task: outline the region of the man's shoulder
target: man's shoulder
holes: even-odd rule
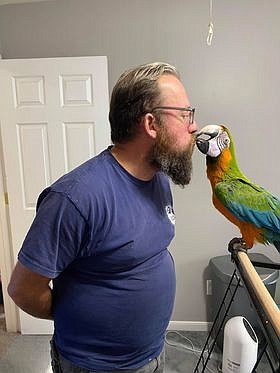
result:
[[[71,171],[61,177],[55,182],[51,186],[51,190],[59,192],[63,192],[67,194],[71,193],[71,191],[78,191],[85,192],[89,189],[97,186],[106,181],[107,176],[109,172],[110,162],[110,158],[106,150],[101,153],[85,162]]]
[[[108,178],[110,174],[110,156],[106,150],[85,162],[71,171],[61,177],[43,191],[39,197],[38,202],[42,200],[51,192],[58,193],[74,202],[75,204],[80,203],[84,200],[89,201],[90,198],[98,197],[106,187]]]

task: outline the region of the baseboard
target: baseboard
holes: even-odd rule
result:
[[[186,321],[170,321],[168,328],[168,330],[173,330],[192,331],[206,331],[206,332],[210,331],[212,324],[212,322],[206,322]]]

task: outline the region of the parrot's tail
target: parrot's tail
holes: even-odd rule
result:
[[[274,241],[273,243],[276,248],[280,254],[280,241]]]

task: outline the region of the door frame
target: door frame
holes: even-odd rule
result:
[[[10,224],[8,206],[8,198],[6,185],[5,178],[5,172],[3,159],[3,155],[1,131],[1,125],[0,127],[0,259],[0,265],[2,288],[4,305],[5,319],[7,332],[20,332],[20,328],[18,308],[17,307],[8,294],[7,289],[8,284],[12,273],[13,268],[15,264],[12,255],[13,251],[11,241]]]

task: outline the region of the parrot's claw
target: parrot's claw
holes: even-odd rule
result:
[[[243,251],[243,252],[247,253],[248,248],[245,241],[241,238],[235,237],[230,241],[228,245],[228,249],[231,254],[233,254],[239,251]]]

